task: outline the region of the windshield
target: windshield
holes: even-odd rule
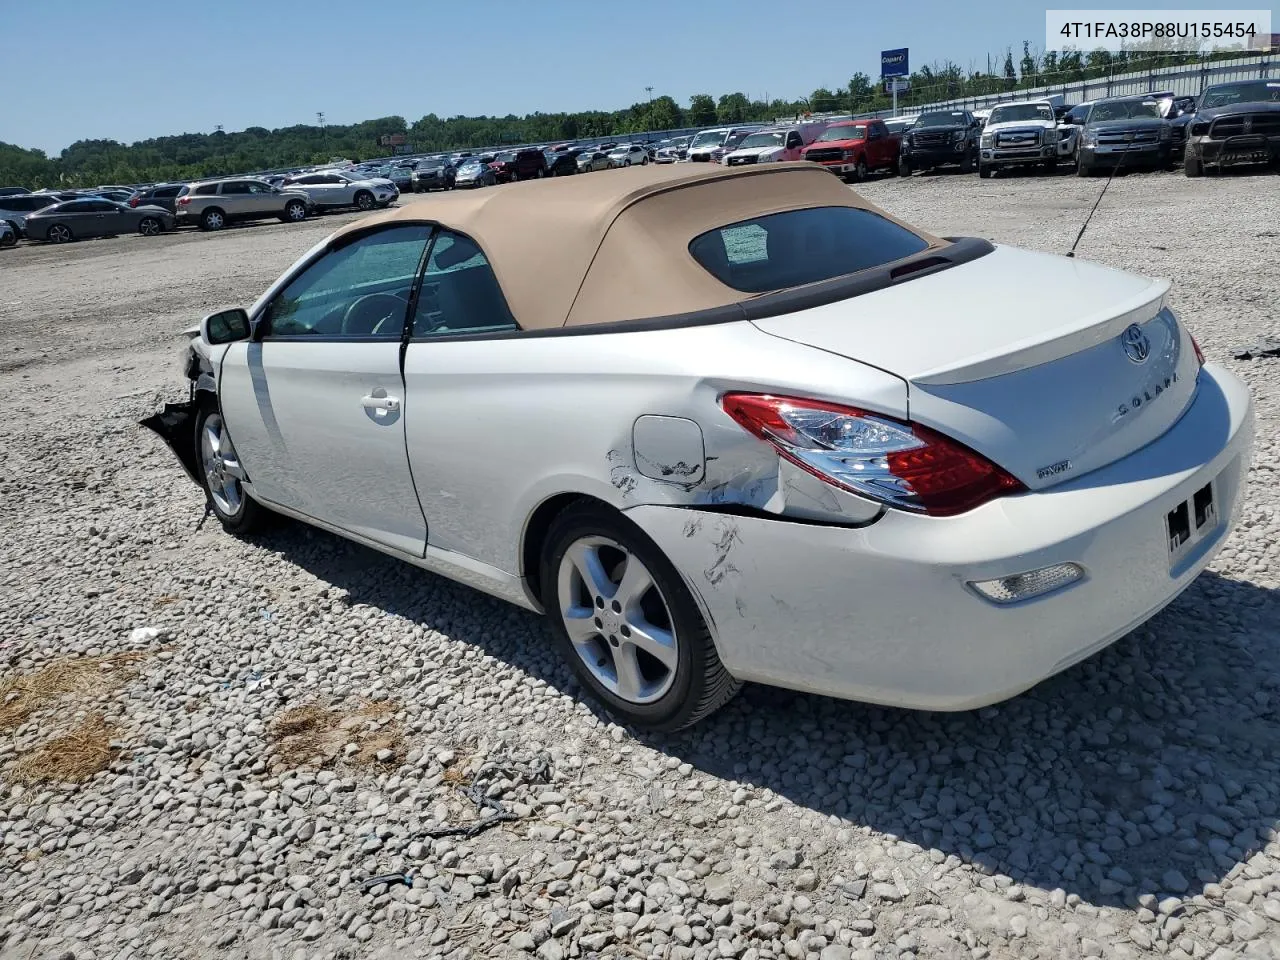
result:
[[[516,160],[516,153],[505,153],[498,155],[496,162],[512,163]]]
[[[966,125],[966,119],[963,111],[952,111],[948,112],[923,113],[916,121],[914,127]]]
[[[696,135],[691,143],[691,147],[698,147],[716,145],[720,144],[725,140],[726,131],[722,130],[716,130],[714,131],[705,131]]]
[[[1055,120],[1052,108],[1047,105],[1035,104],[1016,104],[993,108],[988,121],[989,124],[1032,121],[1042,120],[1051,122]]]
[[[828,128],[817,138],[817,142],[825,142],[866,139],[866,125],[847,125],[836,125]]]
[[[781,146],[784,142],[785,138],[783,132],[763,132],[750,135],[742,141],[741,146],[744,149],[748,148]]]
[[[1260,81],[1255,81],[1216,85],[1205,91],[1201,108],[1204,109],[1246,102],[1280,102],[1280,81]]]
[[[730,150],[738,147],[749,134],[746,132],[740,132],[733,135],[726,139],[724,146]]]
[[[1087,122],[1092,123],[1130,119],[1148,118],[1159,119],[1161,116],[1158,103],[1154,101],[1114,101],[1095,104],[1091,109]]]

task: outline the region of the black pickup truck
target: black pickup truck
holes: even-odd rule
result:
[[[1280,80],[1255,80],[1211,85],[1204,90],[1195,106],[1172,122],[1185,130],[1184,174],[1189,177],[1197,177],[1207,172],[1218,172],[1228,166],[1259,164],[1280,165]]]
[[[907,177],[914,171],[957,165],[963,173],[971,173],[977,164],[981,127],[968,110],[952,110],[921,114],[912,125],[902,133],[899,160],[899,174]]]

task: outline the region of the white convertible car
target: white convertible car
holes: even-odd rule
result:
[[[663,730],[689,725],[724,704],[745,680],[914,709],[962,710],[1006,699],[1094,653],[1152,616],[1189,585],[1227,539],[1251,456],[1253,417],[1248,389],[1221,366],[1205,363],[1192,336],[1167,305],[1168,282],[970,238],[938,238],[894,220],[811,163],[726,168],[719,165],[659,165],[435,198],[349,225],[308,252],[251,306],[205,317],[187,360],[192,397],[145,422],[169,441],[229,532],[248,531],[269,510],[316,525],[550,616],[555,640],[589,689],[626,722]]]

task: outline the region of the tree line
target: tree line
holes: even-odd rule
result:
[[[340,156],[355,161],[387,155],[382,137],[402,133],[415,152],[434,152],[469,147],[600,138],[662,130],[770,120],[833,111],[864,113],[889,109],[892,99],[872,77],[859,71],[841,89],[817,88],[807,98],[756,100],[741,92],[693,95],[684,108],[667,95],[620,110],[442,118],[433,113],[412,122],[395,115],[348,125],[297,125],[270,130],[254,126],[238,132],[188,133],[142,140],[128,145],[112,140],[80,140],[56,156],[0,142],[0,186],[73,187],[185,180],[321,163]],[[964,69],[950,60],[923,66],[910,75],[910,90],[899,95],[899,107],[1082,81],[1103,76],[1241,55],[1237,52],[1210,55],[1056,51],[1036,55],[1028,41],[1019,60],[1009,48],[986,69]]]

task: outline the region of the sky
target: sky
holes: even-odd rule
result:
[[[821,0],[412,0],[376,3],[326,0],[0,0],[5,74],[10,77],[0,95],[0,140],[56,154],[78,139],[114,139],[125,143],[162,135],[315,123],[318,110],[334,125],[399,114],[411,122],[431,112],[440,116],[623,109],[650,96],[669,95],[685,107],[691,94],[741,91],[753,98],[806,96],[819,86],[842,87],[856,71],[878,76],[880,50],[908,46],[912,68],[949,58],[967,69],[1013,48],[1016,61],[1024,40],[1044,46],[1044,6],[1017,0],[914,0],[910,3],[837,3]]]

